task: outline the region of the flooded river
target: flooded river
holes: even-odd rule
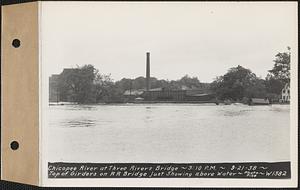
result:
[[[254,106],[240,105],[234,105],[190,104],[120,104],[118,105],[75,105],[49,106],[49,119],[44,138],[50,139],[45,143],[48,161],[83,162],[197,162],[223,162],[246,161],[282,161],[290,159],[289,150],[289,112],[289,105]]]

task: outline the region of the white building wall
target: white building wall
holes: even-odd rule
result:
[[[281,98],[282,102],[289,102],[290,100],[290,88],[289,84],[286,84],[284,88],[282,89],[282,93]]]

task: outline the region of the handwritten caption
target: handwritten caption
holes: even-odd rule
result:
[[[277,179],[285,179],[291,177],[290,166],[290,162],[283,162],[265,163],[261,162],[233,163],[204,163],[194,164],[158,163],[160,164],[152,163],[67,163],[57,162],[55,163],[48,163],[48,178],[254,178]]]

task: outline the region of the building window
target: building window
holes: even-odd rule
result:
[[[290,90],[288,90],[288,95],[290,92]]]
[[[283,90],[283,93],[285,93],[285,90]]]

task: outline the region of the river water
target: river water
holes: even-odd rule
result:
[[[49,140],[45,143],[48,161],[80,162],[183,162],[225,162],[248,161],[284,161],[290,159],[289,150],[290,130],[289,105],[252,106],[237,104],[239,105],[188,104],[121,104],[117,105],[75,105],[49,106],[48,121],[46,136]]]

